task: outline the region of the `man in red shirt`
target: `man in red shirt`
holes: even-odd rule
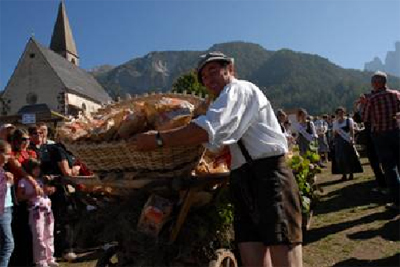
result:
[[[369,98],[361,97],[360,102],[365,105],[362,112],[364,121],[370,123],[371,127],[373,141],[380,161],[383,167],[386,181],[391,193],[393,203],[386,205],[400,212],[400,177],[399,173],[400,169],[400,129],[395,116],[400,112],[400,92],[396,90],[392,90],[387,87],[387,75],[382,72],[375,72],[371,79],[371,83],[374,93]]]

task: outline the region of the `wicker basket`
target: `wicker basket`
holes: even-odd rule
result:
[[[193,146],[195,147],[182,146],[170,148],[160,148],[149,152],[138,151],[128,142],[123,140],[119,141],[98,143],[97,144],[85,142],[65,143],[66,147],[78,158],[82,160],[87,165],[89,169],[96,173],[103,172],[112,172],[137,171],[145,173],[149,172],[164,177],[174,177],[186,175],[196,166],[204,150],[203,146]]]
[[[89,169],[97,173],[118,172],[135,172],[144,173],[149,176],[177,177],[189,174],[198,163],[204,150],[203,146],[184,146],[169,148],[162,148],[152,151],[147,152],[137,151],[133,145],[122,139],[117,141],[113,141],[97,143],[90,141],[65,142],[66,147],[77,157],[87,165]],[[131,106],[133,102],[158,100],[164,97],[179,98],[190,102],[196,107],[204,102],[204,98],[195,95],[171,93],[161,93],[157,94],[147,94],[130,98],[110,104],[100,109],[98,113],[107,113],[111,108],[118,109]]]

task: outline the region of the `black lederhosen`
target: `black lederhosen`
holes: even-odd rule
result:
[[[300,197],[298,186],[292,173],[286,164],[284,155],[256,160],[253,161],[253,171],[250,171],[247,163],[237,169],[232,171],[230,185],[232,200],[235,211],[234,221],[235,237],[236,242],[261,242],[266,246],[287,244],[288,245],[302,243],[302,230],[301,225],[302,221]]]

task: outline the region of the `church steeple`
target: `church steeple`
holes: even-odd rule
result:
[[[74,40],[69,22],[66,12],[64,1],[61,1],[59,5],[58,13],[51,40],[50,49],[61,55],[69,61],[78,66],[79,64],[79,58]]]

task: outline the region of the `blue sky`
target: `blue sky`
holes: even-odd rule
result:
[[[362,69],[365,62],[377,56],[384,60],[387,50],[394,50],[394,42],[400,39],[400,0],[292,0],[269,1],[235,0],[160,0],[156,1],[120,0],[65,0],[66,7],[79,55],[82,68],[87,69],[104,64],[118,65],[136,57],[140,57],[152,51],[181,50],[207,50],[212,44],[239,40],[257,43],[269,50],[287,48],[297,51],[320,55],[345,68]],[[57,13],[59,0],[0,0],[0,90],[4,88],[16,65],[32,32],[37,40],[48,47]]]

